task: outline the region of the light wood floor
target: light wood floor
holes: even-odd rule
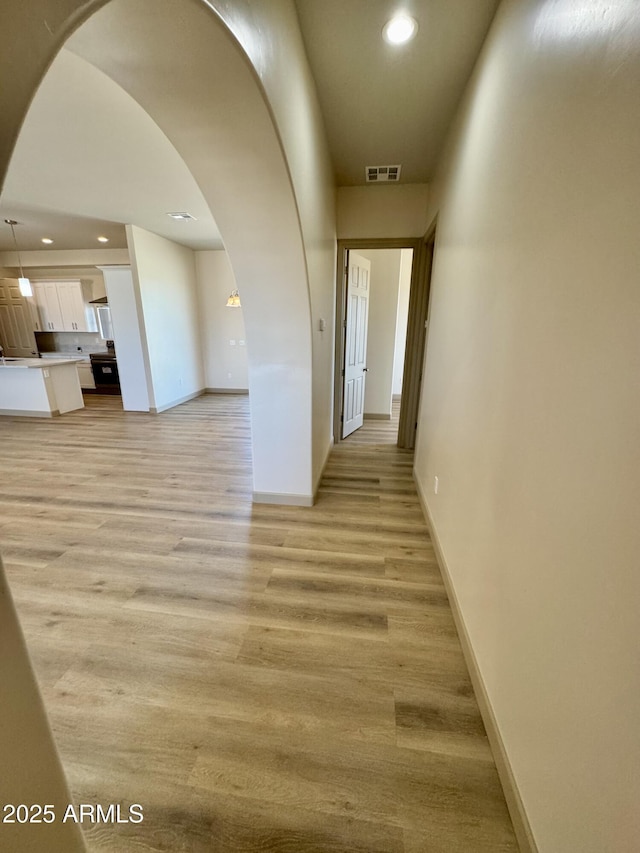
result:
[[[54,420],[0,418],[0,547],[71,787],[78,802],[143,804],[144,823],[100,826],[86,832],[90,851],[219,853],[500,853],[518,850],[412,480],[412,454],[394,447],[396,422],[371,421],[332,453],[314,509],[251,505],[251,459],[247,397],[207,396],[157,416],[123,412],[117,398],[88,397],[86,409]]]

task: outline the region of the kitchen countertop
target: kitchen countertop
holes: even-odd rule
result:
[[[42,369],[71,364],[77,361],[83,361],[83,358],[78,358],[72,357],[70,358],[45,359],[35,358],[26,358],[11,360],[10,358],[0,359],[0,369],[23,369],[27,368],[36,369]]]

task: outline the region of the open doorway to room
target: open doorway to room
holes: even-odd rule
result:
[[[423,240],[406,239],[344,240],[338,242],[338,265],[336,311],[336,345],[334,395],[334,434],[336,443],[353,435],[366,422],[370,434],[372,422],[379,422],[379,434],[405,448],[414,447],[425,347],[429,289],[435,232],[434,226]]]

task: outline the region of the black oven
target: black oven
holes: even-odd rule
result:
[[[109,394],[120,394],[120,386],[117,362],[114,352],[105,352],[103,353],[92,353],[90,356],[92,371],[96,387],[96,393]]]

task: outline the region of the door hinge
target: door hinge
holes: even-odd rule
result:
[[[341,372],[341,376],[344,377],[345,377],[345,372],[344,368]]]
[[[341,415],[340,418],[340,422],[343,423],[344,421],[344,415]]]

